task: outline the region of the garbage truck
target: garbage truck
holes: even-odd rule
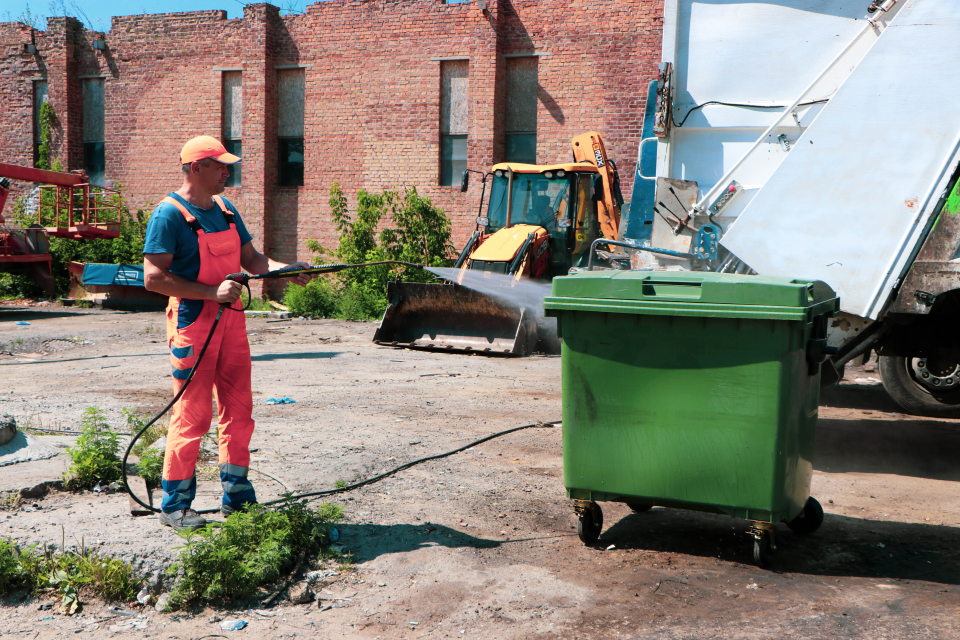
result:
[[[960,174],[960,109],[956,108],[960,67],[960,17],[955,3],[942,0],[792,0],[664,0],[662,58],[657,80],[651,83],[633,191],[623,225],[633,269],[694,270],[793,277],[827,282],[839,295],[841,313],[830,321],[823,380],[839,380],[847,362],[877,352],[883,387],[904,411],[926,416],[960,416]],[[718,241],[709,257],[698,253],[706,228]]]

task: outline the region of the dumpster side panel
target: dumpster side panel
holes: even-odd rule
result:
[[[656,504],[712,506],[736,516],[764,519],[786,519],[809,486],[809,452],[795,465],[796,452],[813,447],[800,432],[807,424],[792,409],[809,404],[809,389],[799,396],[796,382],[798,375],[808,387],[815,376],[807,376],[801,339],[794,322],[762,320],[562,311],[563,359],[564,480],[570,494],[583,491]]]
[[[780,501],[778,509],[782,520],[789,521],[799,514],[809,496],[813,470],[813,453],[818,415],[820,380],[819,369],[816,375],[806,375],[807,367],[805,352],[801,351],[783,363],[794,371],[780,380],[780,396],[784,405],[781,412],[782,427],[779,431],[779,452],[783,473],[775,479]]]

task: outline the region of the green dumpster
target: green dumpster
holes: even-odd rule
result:
[[[823,520],[822,508],[809,494],[818,403],[820,366],[828,350],[825,342],[828,318],[838,312],[839,300],[827,285],[819,281],[697,272],[596,271],[554,278],[552,296],[544,299],[545,314],[556,317],[561,340],[564,483],[580,519],[579,535],[585,543],[595,542],[600,533],[603,516],[597,501],[622,501],[640,512],[655,505],[721,513],[753,521],[754,557],[763,566],[775,541],[773,523],[784,522],[801,534],[815,530]]]

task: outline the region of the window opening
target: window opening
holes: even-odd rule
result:
[[[462,173],[467,167],[467,151],[469,95],[469,62],[465,60],[441,61],[441,116],[440,120],[441,148],[440,186],[459,186]]]
[[[278,91],[279,99],[278,122],[279,164],[278,168],[279,185],[284,186],[304,186],[304,120],[305,98],[305,73],[303,69],[278,70]]]
[[[223,126],[222,137],[224,146],[227,151],[242,158],[242,73],[238,71],[229,71],[222,74],[222,92]],[[242,174],[242,162],[228,165],[230,174],[225,186],[232,187],[241,186]]]
[[[520,57],[506,59],[506,102],[505,125],[505,161],[532,164],[536,164],[538,63],[538,57]]]
[[[104,80],[100,78],[82,80],[84,168],[90,184],[104,186],[105,175],[104,106]]]
[[[40,115],[41,105],[48,100],[48,83],[44,81],[37,81],[33,83],[34,94],[33,115],[33,148],[34,166],[39,161],[39,149],[41,142],[41,137],[42,129]]]

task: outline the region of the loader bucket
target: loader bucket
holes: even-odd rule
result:
[[[532,353],[537,344],[537,326],[532,314],[524,308],[456,284],[435,284],[390,282],[387,289],[389,304],[372,341],[382,345],[423,348],[436,350],[524,356]]]

